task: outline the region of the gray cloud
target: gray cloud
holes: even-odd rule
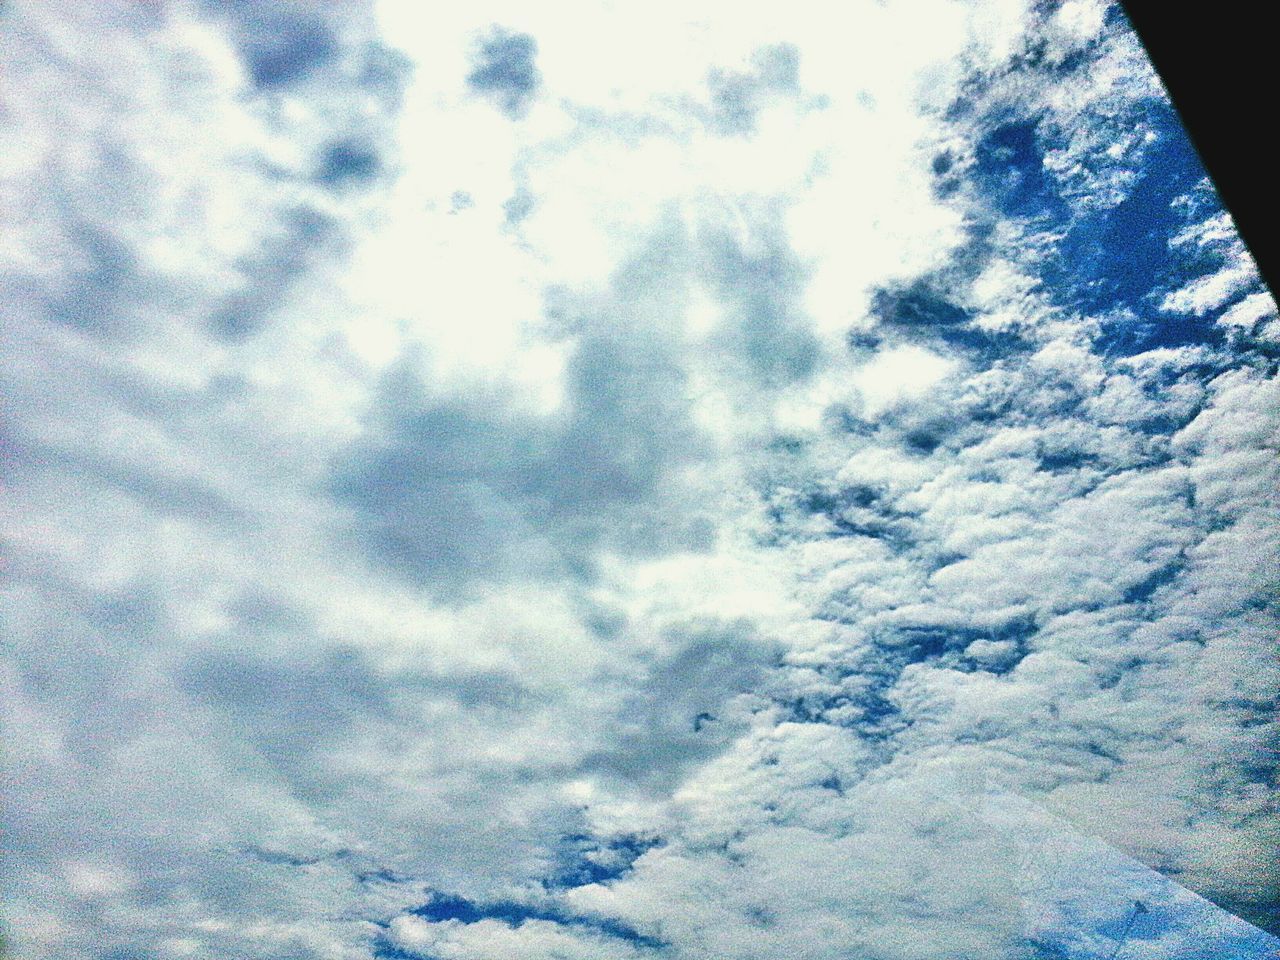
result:
[[[717,70],[713,71],[708,79],[708,86],[711,92],[711,109],[709,123],[712,129],[723,135],[748,135],[755,131],[757,113],[763,105],[776,96],[798,93],[800,52],[791,44],[779,44],[754,51],[751,59],[753,71],[745,73]]]
[[[698,765],[721,753],[745,728],[741,711],[731,709],[731,699],[756,691],[780,652],[756,635],[752,623],[690,624],[673,629],[666,639],[674,644],[671,653],[645,666],[641,682],[629,675],[618,693],[619,700],[604,747],[583,759],[584,770],[616,780],[622,790],[638,787],[664,795],[673,789]]]
[[[799,301],[805,280],[805,271],[785,242],[785,237],[767,218],[759,236],[751,238],[761,249],[748,249],[734,237],[712,233],[705,238],[706,261],[715,292],[729,308],[728,322],[724,335],[727,345],[745,361],[747,376],[762,386],[779,387],[803,381],[818,368],[820,349]]]
[[[517,119],[524,114],[535,95],[541,80],[536,64],[537,44],[532,36],[496,27],[479,44],[474,58],[475,66],[466,79],[469,86],[477,92],[490,97],[513,119]]]
[[[284,212],[271,235],[263,239],[259,248],[243,257],[234,265],[243,278],[242,289],[223,298],[215,305],[207,322],[212,333],[222,339],[234,341],[250,337],[263,329],[276,309],[286,302],[294,286],[327,251],[340,246],[340,232],[336,222],[317,209],[302,206]],[[339,175],[335,183],[341,182],[344,176]]]
[[[233,0],[229,3],[212,2],[202,4],[208,13],[228,25],[236,39],[250,80],[258,90],[265,92],[282,90],[312,78],[319,72],[335,65],[342,51],[334,26],[322,14],[298,4],[279,0]]]
[[[382,168],[382,162],[374,146],[353,139],[337,140],[326,147],[322,153],[317,176],[318,180],[328,186],[338,188],[351,184],[361,185],[376,178]]]

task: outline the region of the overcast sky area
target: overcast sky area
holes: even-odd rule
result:
[[[1118,6],[1093,0],[866,0],[756,4],[697,0],[422,3],[411,0],[9,0],[0,19],[0,283],[4,765],[3,912],[11,956],[29,960],[1091,960],[1216,960],[1260,960],[1280,950],[1278,731],[1280,317]]]

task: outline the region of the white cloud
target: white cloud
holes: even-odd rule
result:
[[[956,368],[956,362],[919,348],[907,346],[890,350],[879,354],[854,375],[854,381],[862,397],[866,416],[873,419],[899,402],[920,398]]]

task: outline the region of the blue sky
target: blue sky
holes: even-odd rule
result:
[[[1280,918],[1276,625],[1280,317],[1118,7],[1093,0],[741,5],[492,2],[439,11],[407,0],[163,2],[14,0],[0,21],[7,151],[0,161],[4,507],[5,928],[15,956],[37,960],[841,958],[897,960],[1109,957],[1140,901],[1120,956],[1129,960],[1271,957]]]

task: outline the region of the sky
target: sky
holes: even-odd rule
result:
[[[0,397],[4,922],[10,954],[22,960],[1086,960],[1260,960],[1279,951],[1280,827],[1277,625],[1280,316],[1118,5],[1088,0],[871,0],[746,4],[701,0],[421,3],[405,0],[10,0],[0,13]]]

